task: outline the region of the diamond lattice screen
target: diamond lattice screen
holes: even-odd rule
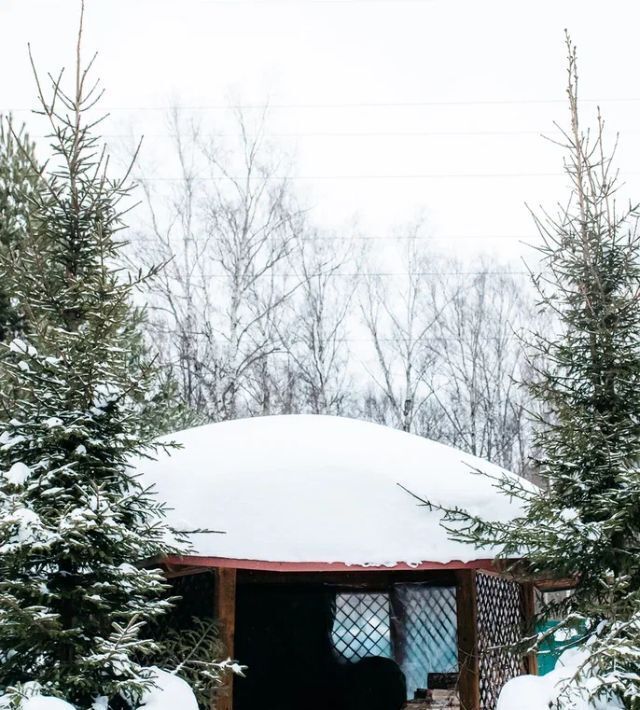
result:
[[[500,690],[507,681],[525,672],[523,659],[516,647],[520,639],[524,621],[522,589],[519,583],[493,575],[477,573],[477,612],[481,710],[495,710]]]
[[[388,593],[373,593],[355,592],[336,594],[336,610],[332,633],[333,644],[336,651],[346,660],[355,661],[368,656],[377,656],[392,657],[390,625],[390,602]]]
[[[397,629],[396,644],[396,658],[405,674],[409,698],[413,698],[416,688],[427,688],[427,678],[429,673],[452,673],[458,671],[457,639],[456,591],[454,587],[438,587],[422,585],[396,585],[393,609],[394,611],[394,624]]]
[[[413,698],[417,688],[427,688],[428,673],[456,673],[458,668],[457,643],[456,592],[454,587],[438,587],[421,584],[400,584],[392,587],[389,592],[341,592],[336,595],[336,612],[332,632],[333,646],[345,660],[356,661],[367,656],[382,656],[395,659],[401,667],[406,677],[408,697]]]

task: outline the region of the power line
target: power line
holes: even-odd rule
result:
[[[451,131],[431,130],[429,131],[327,131],[291,132],[266,132],[262,134],[249,134],[245,136],[237,132],[205,132],[197,134],[202,138],[218,138],[237,139],[246,138],[253,140],[260,138],[271,139],[294,138],[409,138],[432,137],[506,137],[529,136],[537,138],[543,138],[551,135],[550,131],[532,130],[495,130]],[[183,134],[167,132],[141,132],[140,136],[145,140],[153,138],[161,138],[174,139]],[[101,133],[101,139],[129,139],[138,135],[131,133]],[[625,135],[639,135],[640,129],[620,129],[618,132]],[[52,138],[50,134],[30,134],[30,138],[39,140]]]
[[[438,0],[196,0],[197,4],[208,5],[234,5],[238,6],[247,5],[266,5],[289,4],[305,4],[328,5],[353,4],[388,4],[401,2],[405,4],[433,4]]]
[[[269,138],[351,138],[396,137],[427,137],[498,136],[518,136],[527,135],[539,137],[546,135],[544,131],[536,130],[491,130],[451,131],[432,130],[428,131],[317,131],[301,132],[266,132],[262,134],[246,134],[247,139],[255,139],[260,137]],[[197,135],[204,138],[244,138],[243,134],[236,132],[204,132]],[[183,134],[168,132],[156,132],[152,133],[142,132],[143,138],[175,138]],[[131,138],[133,133],[102,133],[101,138]],[[50,134],[30,134],[31,138],[44,139],[51,138]],[[626,134],[635,134],[640,133],[636,128],[622,131]]]
[[[389,174],[301,175],[264,175],[252,176],[242,175],[196,176],[191,177],[169,176],[152,177],[136,176],[136,180],[148,182],[183,182],[187,181],[200,182],[244,181],[248,180],[261,181],[345,180],[371,180],[394,179],[496,179],[529,178],[550,178],[565,177],[567,173],[559,172],[543,172],[539,173],[523,172],[516,172],[512,173],[429,173],[409,174],[405,173]],[[638,175],[638,172],[626,171],[624,175]]]
[[[355,278],[378,277],[384,278],[415,277],[454,276],[460,277],[465,276],[530,276],[529,271],[430,271],[412,272],[403,271],[399,272],[329,272],[316,274],[319,276],[337,278]],[[192,282],[198,283],[198,279],[230,278],[230,274],[220,273],[210,273],[208,274],[199,274],[191,279]],[[275,277],[286,278],[294,278],[299,279],[302,274],[290,272],[277,272],[269,274],[269,278]]]
[[[360,343],[367,342],[385,342],[404,343],[409,342],[409,339],[400,337],[379,337],[369,336],[367,337],[344,337],[330,338],[331,342],[356,342]],[[162,335],[175,335],[182,334],[192,336],[200,336],[205,335],[205,331],[179,328],[172,329],[163,327],[150,323],[148,329],[153,331]],[[504,334],[494,336],[482,335],[477,340],[488,342],[508,340],[512,340],[521,341],[517,333],[502,333]],[[419,342],[450,342],[461,343],[460,338],[451,336],[423,336]],[[219,342],[230,342],[222,335],[212,337],[208,332],[206,335],[207,339]],[[287,354],[284,351],[280,354]]]
[[[445,106],[453,107],[484,106],[566,104],[566,98],[545,98],[517,99],[498,98],[496,99],[470,99],[419,101],[376,101],[317,103],[257,103],[235,104],[199,104],[179,106],[180,110],[197,111],[222,110],[301,110],[334,109],[387,108],[421,108]],[[165,105],[149,106],[115,106],[102,108],[103,112],[126,111],[167,111],[175,109],[176,105]],[[580,103],[598,104],[617,103],[631,103],[640,102],[640,97],[611,97],[609,98],[586,98],[580,99]],[[3,113],[33,112],[33,108],[15,107],[2,109]]]
[[[338,241],[342,242],[359,241],[422,241],[427,244],[433,241],[444,240],[480,240],[484,239],[491,240],[497,239],[514,240],[531,240],[539,236],[535,234],[521,235],[503,234],[499,235],[483,234],[446,234],[425,236],[421,235],[373,235],[369,236],[357,235],[346,235],[308,236],[299,238],[295,241],[304,242],[333,242]],[[134,245],[140,243],[159,244],[166,245],[158,238],[137,235],[125,241],[129,244]],[[183,238],[179,237],[174,240],[168,242],[178,244],[185,241]]]

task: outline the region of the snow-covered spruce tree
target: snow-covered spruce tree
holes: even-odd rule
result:
[[[534,492],[510,480],[495,481],[499,488],[522,499],[522,515],[511,523],[498,524],[457,510],[447,510],[445,523],[456,537],[485,546],[497,545],[504,560],[526,557],[529,574],[575,581],[575,594],[564,602],[563,616],[568,624],[579,622],[589,654],[580,674],[590,676],[589,692],[596,696],[616,697],[627,708],[640,708],[640,241],[637,206],[621,207],[616,201],[617,176],[603,141],[603,122],[599,114],[595,133],[583,132],[578,121],[578,80],[575,48],[567,37],[569,53],[568,86],[570,125],[561,142],[566,151],[565,170],[571,184],[570,201],[554,216],[545,213],[535,219],[543,240],[543,273],[536,279],[542,311],[554,313],[555,333],[535,335],[532,360],[537,374],[530,388],[545,414],[537,419],[537,446],[541,454],[537,466],[546,486]],[[575,707],[566,695],[559,707]]]
[[[36,73],[42,113],[50,124],[51,155],[33,199],[35,215],[16,260],[3,256],[3,268],[13,268],[14,301],[28,319],[27,335],[2,348],[0,365],[0,692],[25,681],[38,681],[46,693],[66,698],[80,708],[90,708],[96,696],[106,696],[110,708],[122,705],[122,698],[135,698],[149,682],[138,660],[153,655],[154,644],[145,638],[145,624],[163,614],[169,606],[160,572],[136,567],[135,562],[167,551],[162,505],[130,474],[129,458],[152,452],[147,411],[158,407],[149,394],[154,369],[144,363],[135,333],[136,315],[130,304],[135,283],[114,267],[122,243],[117,242],[129,189],[124,181],[109,179],[105,154],[93,132],[97,123],[88,117],[100,95],[87,83],[90,66],[81,67],[79,38],[77,66],[71,93],[65,93],[59,78],[53,79],[52,98],[48,101]]]
[[[5,252],[18,249],[26,233],[30,219],[31,205],[30,198],[36,188],[38,177],[34,167],[34,146],[25,131],[24,126],[15,135],[11,117],[0,116],[0,251]],[[18,312],[11,300],[13,273],[0,267],[0,341],[5,341],[21,331],[24,314]]]

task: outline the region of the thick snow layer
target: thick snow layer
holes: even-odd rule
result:
[[[21,702],[20,706],[20,710],[76,710],[73,706],[63,700],[48,696],[34,695]],[[8,710],[11,706],[8,697],[0,697],[0,708]]]
[[[156,686],[148,691],[142,697],[138,710],[198,710],[198,704],[194,694],[190,687],[184,680],[173,674],[155,667],[149,667],[148,671]],[[25,685],[26,695],[33,694],[21,703],[20,710],[76,710],[73,706],[61,699],[39,695],[37,684],[29,683]],[[102,709],[107,707],[107,701],[105,697],[97,698],[93,706],[94,710]],[[8,696],[1,696],[0,701],[0,710],[8,710],[10,706]]]
[[[155,667],[150,669],[156,687],[146,692],[142,699],[138,710],[198,710],[198,704],[190,687],[184,680],[173,674]]]
[[[226,534],[195,534],[192,539],[197,554],[204,556],[277,562],[336,562],[361,565],[392,565],[398,563],[466,561],[491,557],[493,552],[451,541],[440,523],[441,513],[421,505],[405,488],[435,504],[460,507],[489,519],[509,520],[517,511],[516,504],[500,493],[488,478],[474,473],[477,468],[491,475],[512,475],[484,461],[433,441],[372,423],[338,417],[299,415],[262,417],[205,425],[165,437],[184,445],[182,449],[160,454],[157,461],[142,460],[135,463],[146,484],[155,483],[160,497],[174,509],[169,515],[173,527],[185,530],[204,529],[221,530]]]
[[[21,705],[21,710],[74,710],[73,706],[66,702],[57,698],[42,696],[37,696],[30,698]]]
[[[496,710],[547,710],[551,707],[569,710],[621,710],[623,706],[616,700],[589,700],[590,679],[583,673],[580,684],[573,678],[588,660],[589,654],[587,649],[574,648],[565,650],[559,657],[554,670],[543,676],[524,675],[514,678],[503,687],[498,700]]]
[[[496,710],[549,710],[550,705],[556,694],[551,683],[548,679],[548,675],[544,676],[523,675],[510,680],[503,688],[500,694]]]
[[[30,470],[24,463],[18,462],[12,465],[6,476],[9,482],[17,486],[24,485],[30,473]]]

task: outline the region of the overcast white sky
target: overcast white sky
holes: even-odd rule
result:
[[[560,152],[540,139],[555,119],[564,121],[565,52],[562,29],[568,27],[578,45],[586,122],[599,101],[610,127],[621,132],[619,164],[629,190],[639,196],[640,101],[637,43],[640,7],[632,1],[540,0],[87,0],[86,49],[99,51],[98,69],[107,90],[104,105],[112,114],[104,129],[111,137],[126,133],[131,123],[146,136],[146,151],[157,154],[166,140],[162,109],[177,101],[194,108],[212,133],[221,128],[229,95],[249,106],[271,102],[270,128],[275,140],[297,156],[297,183],[320,223],[336,226],[356,215],[368,233],[383,237],[424,207],[437,237],[463,253],[489,248],[510,257],[520,254],[519,239],[534,233],[523,202],[548,203],[565,195]],[[71,64],[79,7],[77,0],[0,0],[0,110],[26,119],[36,97],[25,47],[30,40],[40,68],[48,70]]]

